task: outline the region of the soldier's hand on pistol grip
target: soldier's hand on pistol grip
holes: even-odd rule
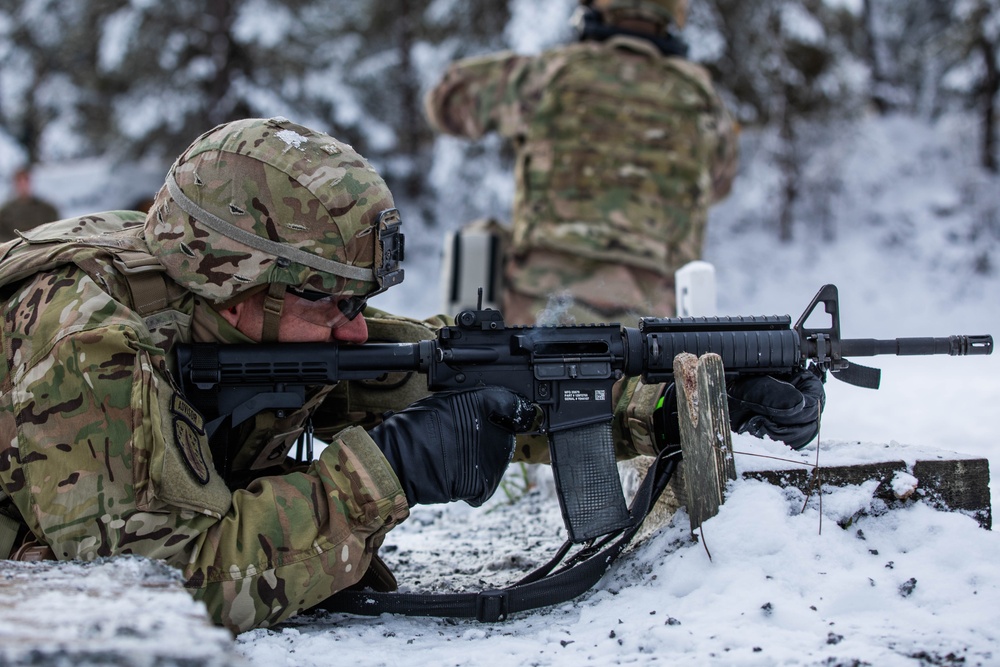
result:
[[[369,433],[397,475],[410,506],[463,500],[474,507],[483,504],[496,490],[514,452],[515,433],[527,431],[536,419],[534,406],[518,394],[500,387],[483,387],[477,389],[436,393],[418,401],[401,411],[390,415]]]

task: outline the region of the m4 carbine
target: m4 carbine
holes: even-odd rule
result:
[[[505,325],[501,312],[481,308],[459,312],[455,325],[441,328],[436,339],[412,343],[349,345],[306,343],[226,345],[201,344],[177,345],[178,367],[183,391],[206,416],[208,437],[228,418],[232,427],[265,410],[293,410],[303,406],[307,388],[350,380],[374,379],[392,371],[426,373],[429,390],[436,391],[495,385],[520,393],[542,409],[538,432],[548,435],[552,465],[560,503],[570,542],[582,542],[624,529],[631,521],[618,476],[612,439],[612,386],[622,376],[641,376],[646,383],[672,382],[674,357],[680,353],[720,355],[727,374],[783,374],[811,366],[856,386],[878,389],[881,371],[849,362],[848,357],[884,355],[991,355],[994,341],[990,335],[884,339],[841,339],[837,287],[825,285],[793,326],[789,316],[739,317],[644,318],[636,329],[612,324],[525,327]],[[821,303],[829,317],[829,327],[809,328],[806,324]]]

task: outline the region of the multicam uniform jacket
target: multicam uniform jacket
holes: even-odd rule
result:
[[[193,594],[205,602],[214,620],[236,631],[272,625],[362,580],[388,530],[408,516],[408,505],[393,471],[363,428],[349,424],[374,423],[385,409],[401,409],[427,391],[418,375],[405,384],[388,377],[387,386],[347,385],[317,390],[303,409],[279,420],[262,415],[243,437],[257,458],[233,462],[251,469],[246,484],[230,489],[216,472],[200,415],[176,389],[172,348],[176,342],[249,343],[205,303],[167,278],[143,239],[143,213],[111,212],[51,223],[25,233],[26,240],[0,245],[0,297],[4,364],[0,364],[0,484],[32,534],[62,560],[137,554],[166,561],[182,571]],[[619,457],[653,453],[646,423],[659,392],[654,385],[635,392],[636,380],[621,388],[616,432]],[[267,467],[283,458],[303,429],[308,413],[322,403],[316,431],[329,444],[313,462],[292,469]],[[433,326],[376,312],[367,317],[375,340],[411,340],[433,336]],[[544,461],[548,456],[544,443],[528,438],[519,444],[516,460]]]
[[[703,68],[680,58],[663,56],[648,40],[618,35],[605,42],[584,42],[557,48],[533,58],[506,53],[455,63],[425,100],[430,123],[441,131],[474,139],[494,130],[513,141],[517,156],[512,250],[506,273],[505,317],[512,323],[531,323],[552,294],[567,293],[573,302],[569,312],[579,321],[634,321],[635,316],[673,314],[673,271],[701,255],[708,205],[728,193],[738,163],[735,127]]]
[[[363,429],[342,430],[309,466],[280,475],[264,471],[244,488],[230,490],[215,471],[199,415],[177,390],[171,373],[173,344],[180,341],[248,342],[209,307],[162,275],[142,236],[142,213],[114,212],[43,225],[28,234],[33,242],[1,245],[0,281],[3,285],[3,328],[0,334],[5,363],[0,366],[0,481],[30,530],[61,559],[84,559],[130,553],[164,560],[182,570],[193,593],[205,601],[215,621],[237,631],[275,623],[360,580],[387,530],[408,516],[408,505],[394,473]],[[278,421],[264,419],[251,436],[261,440],[263,461],[276,449],[283,453],[301,431],[304,410]],[[144,289],[143,277],[162,281],[160,289]]]

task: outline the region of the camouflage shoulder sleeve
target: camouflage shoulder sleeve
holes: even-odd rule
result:
[[[163,357],[124,305],[115,302],[89,279],[69,271],[41,277],[10,301],[4,314],[3,349],[7,357],[0,399],[0,479],[33,532],[49,544],[59,559],[90,559],[121,554],[138,554],[162,560],[181,569],[196,597],[204,599],[215,621],[237,631],[277,622],[361,579],[386,530],[409,514],[399,482],[372,440],[359,428],[341,433],[307,470],[259,479],[249,490],[231,492],[216,473],[199,414],[177,393],[164,370]]]
[[[275,624],[358,582],[366,571],[386,532],[409,515],[408,505],[395,475],[370,437],[362,428],[349,428],[333,438],[315,461],[301,471],[257,479],[244,491],[234,492],[232,510],[220,521],[207,528],[190,550],[184,569],[188,584],[205,603],[214,620],[237,632]]]
[[[249,489],[231,492],[216,473],[198,415],[157,372],[147,353],[111,343],[116,333],[104,334],[105,355],[77,340],[58,361],[71,368],[71,357],[87,358],[89,369],[77,385],[70,373],[59,382],[64,392],[82,394],[81,399],[67,401],[66,429],[60,434],[56,418],[39,425],[24,467],[26,481],[37,491],[29,503],[45,538],[60,558],[91,558],[130,553],[161,559],[181,570],[194,596],[204,601],[214,621],[237,632],[276,623],[359,581],[387,530],[408,516],[408,505],[394,473],[366,433],[357,428],[337,436],[308,470],[258,479]],[[125,361],[125,349],[130,349],[134,370]],[[60,480],[50,485],[31,481],[43,479]]]
[[[667,386],[663,383],[649,384],[643,383],[640,378],[627,378],[616,384],[615,391],[616,405],[613,426],[613,435],[618,459],[629,458],[636,456],[654,456],[658,453],[654,441],[653,414]]]
[[[523,131],[524,118],[539,99],[544,86],[545,64],[542,59],[516,55],[510,51],[492,55],[462,60],[451,65],[441,80],[425,97],[425,112],[432,127],[442,132],[471,139],[478,139],[488,132],[497,130],[502,136],[512,137]]]
[[[710,74],[700,65],[679,58],[670,58],[666,61],[678,72],[697,84],[701,89],[709,102],[709,112],[704,122],[705,138],[714,140],[714,146],[710,152],[712,159],[711,168],[713,201],[719,201],[728,195],[737,172],[739,161],[739,148],[738,143],[739,127],[729,112],[712,83]]]
[[[48,545],[59,559],[85,559],[131,553],[170,560],[195,536],[230,510],[230,491],[215,475],[197,414],[178,401],[161,369],[162,358],[129,323],[117,321],[64,335],[26,364],[14,354],[9,391],[5,388],[1,430],[11,436],[10,466],[3,479],[30,529]]]
[[[713,194],[715,201],[721,200],[729,194],[739,166],[739,126],[727,111],[723,108],[717,122],[719,139],[715,152],[715,157],[712,167]]]
[[[450,316],[442,314],[435,315],[421,320],[404,316],[397,315],[369,306],[364,312],[364,317],[369,324],[370,336],[372,340],[410,341],[433,338],[441,327],[453,324],[453,320]]]

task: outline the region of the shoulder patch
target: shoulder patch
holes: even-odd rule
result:
[[[203,417],[182,396],[175,394],[172,401],[171,410],[173,420],[174,434],[177,447],[188,468],[200,484],[207,485],[210,479],[210,470],[203,451],[203,444],[205,440],[205,433],[203,427]]]
[[[202,416],[183,396],[178,393],[173,393],[171,409],[174,415],[181,417],[188,421],[190,425],[203,435],[204,433],[204,420]]]

